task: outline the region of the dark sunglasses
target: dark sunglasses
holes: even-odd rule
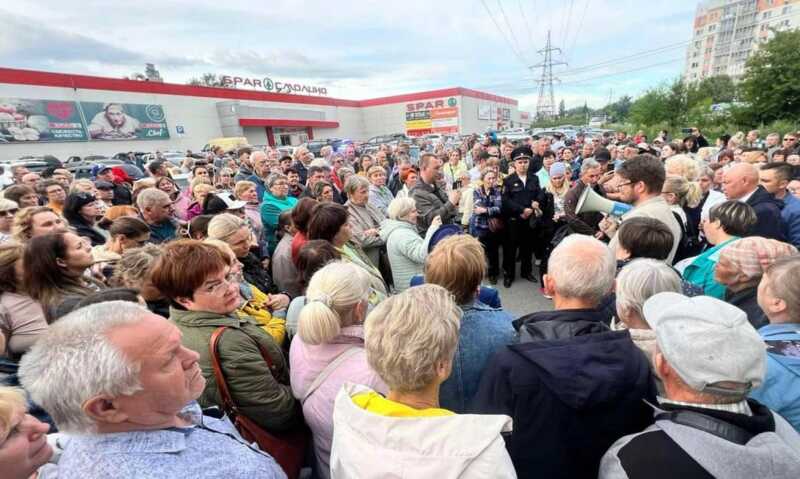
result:
[[[0,217],[13,217],[18,211],[18,209],[14,208],[6,210],[4,210],[0,211]]]

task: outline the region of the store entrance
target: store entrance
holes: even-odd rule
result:
[[[282,146],[297,146],[308,141],[308,134],[306,128],[301,127],[297,128],[283,128],[275,127],[274,132],[278,143]]]

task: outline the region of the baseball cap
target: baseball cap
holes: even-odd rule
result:
[[[233,199],[230,192],[223,192],[215,194],[210,194],[207,198],[203,214],[215,214],[227,211],[228,210],[237,210],[245,207],[247,203],[244,201]]]
[[[556,162],[551,165],[549,173],[551,177],[564,175],[566,172],[566,167],[565,163],[561,162]]]
[[[694,390],[718,395],[743,396],[762,383],[766,369],[766,347],[762,339],[748,321],[746,313],[738,308],[713,297],[703,296],[688,297],[672,292],[662,292],[651,297],[644,304],[643,311],[645,319],[655,332],[659,350],[684,382]]]

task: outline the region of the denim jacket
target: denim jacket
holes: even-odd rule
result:
[[[796,430],[800,431],[800,323],[784,323],[782,324],[769,324],[758,329],[759,334],[764,340],[767,346],[767,369],[762,386],[752,391],[750,397],[762,403],[778,414],[784,417]]]
[[[481,214],[472,214],[469,227],[469,231],[472,236],[480,237],[489,233],[489,217],[499,217],[501,213],[502,197],[500,189],[496,187],[490,189],[488,195],[482,185],[475,188],[473,193],[474,203],[474,207],[480,207],[487,208],[488,212]]]
[[[475,300],[472,304],[460,306],[463,312],[459,334],[459,341],[453,362],[452,374],[440,387],[440,407],[459,413],[467,412],[467,407],[476,393],[481,375],[489,359],[499,348],[516,342],[516,332],[512,324],[513,318],[502,309],[493,308]]]

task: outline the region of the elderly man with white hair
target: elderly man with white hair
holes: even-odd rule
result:
[[[520,334],[520,343],[502,347],[486,365],[473,406],[474,412],[510,415],[514,421],[514,431],[505,441],[519,477],[596,477],[601,456],[617,438],[642,429],[652,422],[651,412],[642,399],[655,400],[655,386],[648,361],[633,342],[628,331],[611,331],[602,321],[606,317],[598,308],[601,300],[613,289],[616,263],[610,249],[597,239],[582,235],[570,235],[552,251],[544,281],[545,292],[553,297],[555,310],[535,312],[513,322]]]
[[[783,202],[773,197],[763,186],[759,185],[759,171],[757,167],[748,163],[738,163],[729,168],[725,173],[723,179],[723,190],[728,200],[737,200],[752,206],[756,213],[757,222],[754,228],[749,232],[749,236],[760,236],[781,241],[786,241],[781,213]]]
[[[679,477],[683,479],[707,478],[746,479],[758,478],[783,479],[797,478],[800,470],[800,436],[785,419],[757,401],[747,398],[748,393],[762,383],[766,368],[765,346],[762,339],[749,323],[744,311],[717,299],[706,296],[689,298],[673,292],[663,292],[652,297],[644,304],[644,317],[656,332],[657,346],[654,360],[656,372],[663,382],[664,391],[655,408],[655,423],[641,432],[619,439],[603,457],[599,474],[600,479],[655,479]]]
[[[195,479],[216,477],[237,478],[286,478],[284,473],[273,458],[244,441],[229,421],[204,415],[195,401],[204,389],[205,381],[198,363],[199,354],[182,346],[180,330],[174,325],[133,302],[113,301],[81,308],[53,324],[48,332],[22,359],[19,372],[22,384],[34,400],[50,414],[60,431],[68,435],[68,440],[57,467],[49,466],[38,477],[65,479],[95,477],[135,478],[188,477]]]

